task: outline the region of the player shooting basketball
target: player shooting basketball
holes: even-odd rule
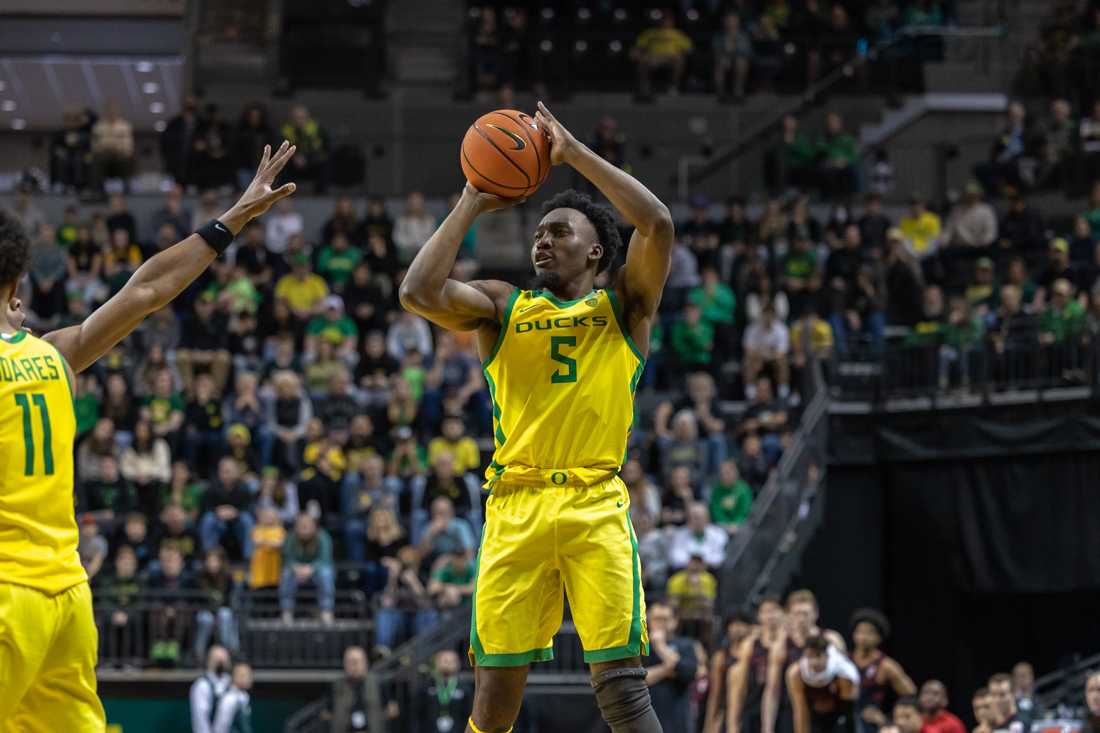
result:
[[[493,405],[496,445],[485,483],[490,488],[471,619],[471,656],[475,664],[476,691],[469,733],[507,733],[518,715],[530,662],[552,659],[552,640],[563,619],[563,590],[568,595],[601,712],[614,733],[651,733],[662,730],[651,706],[640,657],[648,648],[638,554],[628,515],[629,493],[618,476],[633,419],[633,394],[644,366],[652,326],[670,265],[673,227],[668,208],[637,180],[583,146],[540,102],[536,121],[550,136],[552,165],[568,164],[597,187],[634,228],[624,266],[612,274],[609,288],[594,290],[596,276],[610,267],[621,244],[612,212],[576,191],[564,191],[548,201],[533,237],[531,257],[536,276],[533,290],[522,290],[507,282],[488,280],[463,283],[449,278],[463,237],[480,214],[518,203],[482,193],[467,184],[459,201],[410,266],[399,293],[403,307],[451,330],[476,331]]]
[[[78,531],[73,512],[73,453],[76,421],[73,404],[73,375],[87,368],[135,329],[147,316],[169,304],[221,254],[244,225],[295,190],[292,182],[273,190],[272,183],[296,149],[285,141],[273,156],[268,145],[254,179],[234,206],[187,238],[152,257],[138,269],[123,288],[82,323],[36,337],[21,329],[25,316],[15,292],[30,262],[29,238],[16,221],[0,213],[0,286],[6,306],[0,314],[0,730],[52,733],[105,731],[104,711],[96,693],[97,636],[87,576],[77,553]]]

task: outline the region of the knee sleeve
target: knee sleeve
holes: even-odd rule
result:
[[[662,733],[662,728],[652,707],[648,688],[645,683],[646,672],[642,667],[632,668],[621,667],[606,670],[597,675],[592,681],[598,705],[605,721],[613,733]]]

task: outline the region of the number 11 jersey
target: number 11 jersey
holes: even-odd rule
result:
[[[74,511],[73,449],[75,430],[72,384],[65,361],[54,346],[21,330],[13,335],[0,335],[0,582],[27,586],[54,595],[88,579],[77,554],[78,534]]]
[[[634,417],[633,397],[646,361],[628,333],[619,300],[611,289],[600,289],[572,301],[561,301],[546,290],[515,290],[510,297],[497,342],[483,365],[492,400],[495,453],[486,474],[488,488],[500,483],[535,485],[591,485],[614,475],[622,466]]]

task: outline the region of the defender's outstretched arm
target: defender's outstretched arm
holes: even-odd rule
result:
[[[193,234],[152,257],[139,268],[119,292],[91,314],[83,323],[48,333],[43,338],[55,346],[76,373],[84,370],[134,330],[144,318],[170,303],[214,261],[218,254],[199,234]],[[289,183],[272,190],[273,182],[288,160],[295,154],[296,148],[285,141],[273,155],[267,145],[254,179],[240,198],[218,221],[234,236],[252,219],[264,213],[276,202],[294,192],[295,184]]]

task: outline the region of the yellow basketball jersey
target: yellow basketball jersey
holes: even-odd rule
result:
[[[644,357],[630,338],[614,291],[600,290],[564,303],[546,291],[523,291],[516,289],[509,300],[498,340],[483,366],[492,399],[495,439],[494,458],[486,472],[487,487],[501,481],[530,484],[589,485],[607,478],[621,468],[633,419],[633,396],[644,366]]]
[[[26,585],[54,595],[87,579],[77,554],[78,534],[74,511],[73,447],[76,427],[71,384],[63,358],[53,345],[21,331],[11,336],[0,335],[0,582]]]

